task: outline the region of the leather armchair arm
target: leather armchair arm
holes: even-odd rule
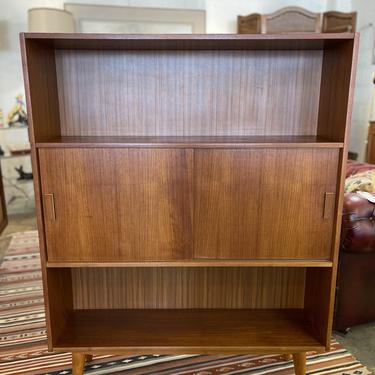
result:
[[[347,252],[356,252],[360,253],[375,252],[375,204],[370,202],[366,199],[354,193],[346,193],[344,197],[341,238],[341,250]]]

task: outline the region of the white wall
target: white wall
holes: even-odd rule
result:
[[[326,10],[328,11],[332,10],[336,10],[344,12],[350,12],[352,7],[352,0],[327,0],[326,3]]]
[[[353,114],[350,142],[350,149],[359,153],[359,160],[365,160],[365,155],[368,127],[368,123],[370,116],[371,103],[373,99],[373,88],[372,79],[375,67],[372,63],[372,54],[374,50],[374,26],[369,27],[370,22],[375,25],[375,0],[352,0],[352,9],[358,12],[358,17],[357,28],[360,32],[360,46],[359,50],[357,75],[354,99]]]

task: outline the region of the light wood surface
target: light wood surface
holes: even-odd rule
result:
[[[332,334],[332,327],[334,311],[334,306],[336,290],[336,284],[337,272],[341,230],[345,177],[346,177],[346,164],[348,152],[350,130],[351,126],[354,94],[357,66],[359,43],[359,34],[357,33],[352,41],[348,42],[345,47],[341,46],[337,53],[340,60],[341,67],[340,68],[341,73],[348,75],[351,78],[343,77],[344,85],[341,89],[339,98],[335,105],[338,110],[341,102],[343,106],[342,109],[346,107],[346,112],[342,119],[341,126],[346,130],[342,131],[344,141],[344,147],[340,152],[338,183],[338,191],[340,191],[336,204],[334,225],[333,230],[333,239],[332,254],[333,266],[332,273],[325,275],[325,284],[330,279],[330,286],[325,289],[324,298],[325,302],[328,306],[328,316],[322,322],[325,327],[322,332],[325,332],[326,350],[330,350],[330,338]],[[347,99],[347,103],[341,101],[343,97]],[[338,123],[334,126],[338,127]],[[325,308],[323,304],[323,312]],[[338,139],[337,135],[335,138]]]
[[[272,309],[268,310],[260,309],[249,310],[245,309],[217,309],[213,310],[197,309],[113,310],[105,309],[103,310],[75,310],[70,316],[65,330],[56,345],[56,349],[63,351],[101,352],[110,349],[114,352],[133,354],[143,352],[166,354],[174,353],[181,354],[229,354],[254,352],[273,353],[287,353],[296,350],[322,350],[322,345],[316,340],[309,324],[301,309]]]
[[[333,278],[333,273],[331,268],[327,273],[324,268],[313,268],[306,271],[305,303],[305,311],[320,340],[325,343],[327,349],[328,351],[330,346],[332,317],[330,313],[331,308],[331,303],[333,298],[331,294],[332,288],[335,288],[335,284],[332,284]]]
[[[368,134],[367,145],[367,149],[366,162],[371,164],[375,164],[375,121],[370,121],[369,123]]]
[[[45,141],[36,143],[36,148],[77,148],[75,147],[90,148],[102,147],[111,148],[119,148],[123,147],[130,148],[199,148],[261,148],[265,147],[286,148],[343,148],[343,142],[336,142],[327,138],[314,136],[308,136],[67,136],[55,137]]]
[[[21,33],[21,38],[24,38],[28,43],[37,42],[45,48],[53,49],[94,50],[168,50],[272,50],[319,50],[334,47],[341,43],[345,44],[349,40],[353,40],[355,34],[351,33],[336,33],[332,34],[312,33],[277,34],[259,35],[254,34],[250,35],[226,34],[170,34],[166,35],[148,34],[98,34],[76,33],[72,34],[58,33]]]
[[[27,103],[27,109],[29,125],[29,138],[31,143],[60,135],[60,108],[58,100],[55,55],[53,49],[45,48],[38,43],[29,41],[26,45],[23,35],[21,35],[21,42],[23,57],[24,78]]]
[[[329,349],[332,323],[342,204],[342,196],[359,36],[352,34],[241,35],[133,35],[29,34],[20,35],[28,108],[46,310],[49,350],[73,351],[80,354],[153,352],[166,353],[295,353],[296,372],[305,373],[302,351]],[[232,308],[200,310],[199,306]],[[176,311],[166,307],[188,307]],[[159,307],[145,310],[134,307]]]
[[[192,159],[190,150],[86,149],[43,149],[39,150],[43,194],[54,194],[54,213],[46,211],[53,205],[44,206],[48,259],[52,261],[71,261],[168,260],[191,259],[191,201],[190,182],[192,170]]]
[[[260,34],[261,32],[261,25],[262,27],[261,18],[261,14],[257,13],[253,13],[246,16],[240,16],[240,14],[237,18],[237,33],[240,34]]]
[[[320,13],[311,12],[301,7],[292,6],[282,8],[272,13],[261,15],[261,29],[262,33],[268,33],[273,34],[298,32],[296,33],[310,32],[321,33],[321,17]]]
[[[45,302],[48,306],[48,313],[51,318],[47,327],[51,348],[55,344],[56,340],[60,335],[66,324],[67,317],[73,308],[73,295],[71,271],[67,268],[63,269],[59,269],[56,273],[56,270],[46,270],[46,281],[44,285],[46,296]]]
[[[86,358],[85,354],[81,353],[73,352],[72,355],[72,374],[75,375],[82,375],[84,371],[85,364]]]
[[[328,11],[323,14],[322,31],[324,33],[352,32],[356,32],[357,12],[347,12],[349,13],[334,11]]]
[[[293,355],[294,367],[295,371],[295,375],[306,375],[306,353],[294,353]]]
[[[277,259],[283,258],[298,259],[330,259],[333,216],[324,219],[324,201],[326,192],[336,193],[338,150],[297,150],[291,149],[283,150],[266,149],[262,150],[200,150],[195,152],[194,198],[194,254],[196,258]],[[335,203],[331,200],[331,212]]]
[[[322,51],[155,51],[90,51],[60,50],[56,53],[56,66],[61,114],[61,135],[70,136],[180,135],[316,135],[320,81],[322,65]],[[293,111],[285,111],[284,108],[293,106]]]
[[[353,90],[349,88],[353,83],[354,78],[352,74],[352,68],[357,64],[352,60],[356,55],[355,51],[357,42],[354,40],[345,44],[339,45],[334,49],[324,49],[321,81],[321,85],[319,109],[318,124],[318,135],[337,141],[344,141],[347,128],[350,124],[347,120],[351,104],[349,99]],[[337,79],[331,80],[334,75]]]
[[[334,199],[326,200],[327,193],[334,196],[336,191],[338,149],[274,150],[275,149],[205,151],[136,149],[39,149],[43,187],[44,209],[49,259],[53,261],[115,261],[199,259],[299,259],[330,260]],[[275,220],[283,223],[270,235],[268,229],[270,223]],[[314,174],[316,170],[323,170],[319,175]],[[176,195],[169,195],[173,188]],[[142,164],[142,174],[138,170]],[[275,180],[278,184],[275,192]],[[171,185],[166,190],[165,184]]]
[[[227,259],[221,260],[199,259],[194,260],[174,261],[145,261],[131,262],[127,261],[107,262],[103,261],[101,262],[63,262],[59,261],[55,262],[47,262],[46,265],[49,268],[107,268],[134,267],[215,267],[282,267],[305,268],[324,267],[329,268],[333,267],[333,262],[329,261],[309,260],[305,259],[301,260],[296,260],[290,259],[284,260],[276,259],[268,260],[246,259]]]
[[[180,267],[176,268],[103,268],[98,269],[86,268],[72,269],[72,277],[75,309],[160,308],[303,308],[305,295],[305,268],[187,268]]]

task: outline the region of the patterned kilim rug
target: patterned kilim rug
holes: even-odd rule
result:
[[[0,269],[0,374],[35,374],[66,375],[71,374],[70,362],[71,358],[69,353],[52,354],[47,352],[46,343],[46,336],[37,232],[33,231],[15,234],[12,239],[9,250]],[[159,356],[154,354],[125,357],[107,356],[94,357],[93,361],[86,366],[85,373],[94,375],[105,374],[179,374],[189,375],[234,374],[264,374],[285,375],[294,373],[292,362],[283,360],[280,355],[200,356],[183,355],[175,356]],[[321,355],[309,353],[308,362],[308,370],[310,374],[322,374],[363,375],[371,373],[337,342],[332,342],[332,351]]]

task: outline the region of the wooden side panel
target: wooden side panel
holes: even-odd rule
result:
[[[306,270],[302,268],[187,268],[180,267],[176,268],[81,268],[73,269],[72,273],[75,309],[132,308],[303,308],[304,302],[304,287]]]
[[[318,135],[337,141],[344,141],[347,127],[348,109],[352,107],[349,100],[350,94],[351,74],[353,58],[353,49],[354,41],[349,41],[346,43],[337,45],[337,47],[324,50],[322,70],[318,125]],[[348,116],[351,118],[351,114]]]
[[[52,48],[47,48],[41,44],[35,41],[25,41],[21,39],[22,54],[23,58],[25,88],[27,103],[27,108],[29,123],[29,134],[31,143],[46,140],[60,135],[60,114],[57,85],[55,55],[55,50]]]
[[[322,57],[322,50],[310,51],[209,51],[118,51],[56,50],[56,56],[59,96],[61,107],[61,134],[67,136],[172,135],[316,135]]]
[[[66,324],[68,316],[71,312],[73,308],[73,295],[71,271],[70,269],[66,268],[64,269],[46,269],[46,287],[48,292],[46,293],[49,307],[50,321],[49,338],[51,342],[52,347],[59,338]]]
[[[142,260],[177,260],[191,258],[191,205],[190,180],[192,159],[190,150],[110,149],[43,149],[39,151],[43,194],[53,194],[53,203],[48,195],[44,209],[48,257],[49,261],[101,261]]]
[[[262,259],[330,259],[333,222],[334,217],[324,218],[325,209],[334,210],[325,206],[325,196],[327,192],[336,194],[337,173],[339,150],[335,149],[318,150],[314,149],[265,149],[261,150],[203,150],[195,151],[194,195],[195,199],[194,220],[194,254],[196,258],[243,259],[249,258]],[[331,199],[331,206],[336,203]]]
[[[306,314],[320,341],[325,344],[328,350],[330,344],[332,320],[333,316],[333,309],[334,293],[331,292],[335,289],[335,282],[333,285],[335,270],[335,268],[315,268],[307,270],[306,276],[305,307]]]
[[[52,350],[53,346],[51,333],[53,329],[53,316],[50,312],[47,274],[46,263],[46,248],[44,226],[44,220],[42,210],[41,184],[40,179],[38,154],[35,147],[35,143],[60,135],[60,124],[57,85],[54,53],[53,49],[44,47],[36,41],[26,40],[24,34],[21,34],[20,39],[23,71],[29,127],[29,138],[31,146],[31,156],[35,197],[41,264],[44,297],[46,313],[46,320],[48,336],[48,349]]]
[[[327,350],[329,351],[332,328],[339,251],[344,190],[345,174],[352,115],[352,111],[359,44],[359,34],[356,34],[354,40],[342,45],[336,56],[331,52],[324,57],[322,80],[330,78],[333,74],[341,79],[335,79],[331,87],[322,87],[321,98],[321,108],[319,118],[319,133],[329,131],[336,140],[342,138],[345,147],[340,151],[338,182],[338,196],[336,202],[334,224],[332,232],[332,253],[333,267],[331,272],[320,270],[310,274],[306,292],[306,308],[314,325],[325,342]],[[321,290],[321,294],[316,293],[317,290]],[[311,296],[310,291],[315,291]],[[314,307],[320,304],[320,308]]]

